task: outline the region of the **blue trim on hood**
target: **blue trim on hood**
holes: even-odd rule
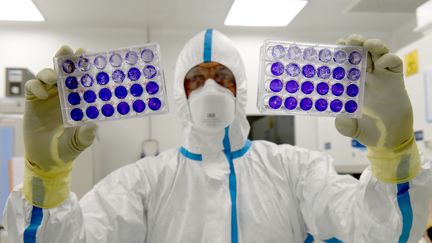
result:
[[[213,29],[207,29],[205,33],[204,42],[203,60],[203,62],[211,62],[212,56],[212,39]]]

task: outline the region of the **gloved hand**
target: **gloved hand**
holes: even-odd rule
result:
[[[96,124],[90,124],[79,127],[74,127],[64,128],[63,125],[59,98],[56,84],[57,76],[53,69],[46,68],[42,70],[37,74],[36,79],[29,80],[25,85],[26,89],[26,99],[23,126],[25,149],[25,164],[23,188],[23,195],[31,204],[44,208],[50,208],[55,207],[61,203],[68,197],[70,190],[70,176],[74,159],[86,148],[91,145],[94,139],[96,130]],[[73,54],[71,48],[64,46],[55,54],[58,56]],[[80,48],[77,53],[84,51]]]
[[[365,85],[363,115],[360,119],[340,118],[336,119],[335,124],[338,131],[343,135],[357,139],[357,140],[368,147],[368,157],[371,162],[372,171],[375,177],[382,181],[394,183],[399,183],[408,181],[416,175],[420,168],[420,159],[415,140],[413,130],[413,114],[410,100],[407,93],[404,85],[403,70],[403,63],[401,59],[394,54],[390,53],[389,49],[380,39],[373,39],[365,40],[362,36],[356,35],[352,35],[346,39],[340,39],[337,44],[364,46],[368,51],[368,60],[366,81]]]

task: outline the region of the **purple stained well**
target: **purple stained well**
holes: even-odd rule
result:
[[[274,79],[270,82],[269,86],[270,90],[274,92],[280,92],[283,88],[283,82],[279,79]]]
[[[104,104],[101,109],[102,113],[105,117],[111,117],[114,113],[114,107],[110,104]]]
[[[272,52],[272,56],[276,59],[280,59],[284,57],[285,55],[285,48],[281,45],[275,45],[274,47],[273,45]]]
[[[89,106],[86,110],[86,116],[91,119],[94,119],[98,117],[99,115],[99,110],[94,106]]]
[[[303,65],[302,72],[303,76],[307,78],[313,78],[311,77],[315,76],[316,71],[313,65],[308,64],[304,66]]]
[[[347,55],[345,51],[341,50],[337,50],[334,54],[334,58],[333,58],[336,63],[344,63],[346,61],[347,57]]]
[[[317,76],[322,79],[327,79],[331,77],[331,71],[329,67],[327,66],[322,66],[317,69]]]
[[[88,58],[84,57],[80,57],[77,64],[78,68],[82,71],[88,71],[90,69],[91,65],[90,60]]]
[[[313,101],[309,98],[305,97],[307,98],[303,98],[300,102],[300,108],[305,111],[307,111],[311,109],[313,105]]]
[[[288,97],[287,99],[286,97],[284,104],[285,108],[289,110],[293,110],[297,107],[297,103],[298,103],[296,98],[292,97]]]
[[[80,80],[82,85],[82,86],[87,87],[91,87],[93,83],[94,82],[93,77],[88,74],[84,74],[81,78]]]
[[[277,109],[281,107],[282,103],[282,98],[278,96],[273,96],[269,98],[268,103],[269,107],[272,109]]]
[[[353,97],[357,96],[358,92],[359,94],[359,89],[357,85],[353,84],[349,84],[351,85],[348,85],[346,92],[348,96]]]
[[[106,67],[107,63],[106,57],[104,56],[96,56],[93,62],[94,66],[99,69],[104,69]]]
[[[144,111],[145,109],[145,103],[141,100],[138,100],[134,101],[132,106],[134,111],[138,113],[140,113]]]
[[[70,60],[65,60],[62,65],[62,68],[65,73],[69,73],[69,74],[74,72],[75,68],[75,63]]]
[[[297,59],[301,57],[302,52],[300,48],[296,46],[291,46],[288,48],[287,55],[288,59],[292,59],[293,60]]]
[[[328,106],[328,103],[326,99],[321,98],[319,99],[315,102],[315,109],[321,112],[326,110]]]
[[[124,99],[127,95],[127,93],[128,93],[126,88],[123,86],[119,86],[117,87],[116,87],[114,92],[116,97],[120,99]]]
[[[352,69],[348,70],[347,78],[352,81],[356,81],[360,79],[361,73],[361,71],[359,69],[355,68],[350,68]]]
[[[330,61],[331,61],[332,57],[332,53],[331,50],[327,49],[323,49],[319,51],[319,59],[321,62],[325,62],[326,63]]]
[[[129,69],[128,73],[128,77],[131,81],[135,81],[139,79],[141,75],[141,73],[139,69],[134,67],[133,67]]]
[[[130,64],[131,65],[135,65],[138,61],[138,54],[134,51],[128,51],[125,55],[125,59],[126,63]]]
[[[337,67],[333,69],[333,78],[337,80],[342,80],[345,76],[345,69],[341,67]]]
[[[350,53],[348,59],[351,64],[356,65],[357,65],[361,62],[362,58],[362,54],[361,53],[357,51],[354,51]]]
[[[74,76],[68,76],[65,81],[65,84],[68,89],[76,89],[78,86],[78,81],[76,77]]]
[[[102,88],[99,92],[99,98],[104,101],[108,101],[110,100],[112,96],[112,92],[107,88]]]
[[[96,80],[99,85],[106,85],[109,81],[109,75],[105,72],[102,71],[100,72],[96,75]]]
[[[314,47],[309,47],[305,49],[304,50],[303,55],[303,59],[307,61],[312,61],[316,60],[317,56],[317,52]]]
[[[120,54],[116,53],[112,53],[109,59],[110,64],[114,67],[120,67],[122,63],[122,58]]]
[[[156,82],[152,81],[151,81],[149,82],[148,82],[146,86],[146,90],[148,94],[152,95],[156,94],[159,90],[159,86]]]
[[[338,112],[341,111],[343,104],[341,100],[337,99],[336,99],[332,101],[331,101],[330,105],[330,109],[334,112]]]
[[[133,84],[130,88],[130,92],[133,96],[138,97],[142,95],[143,91],[143,89],[141,85],[137,83]]]
[[[284,72],[284,65],[280,62],[276,62],[272,64],[270,68],[271,73],[275,76],[279,76],[283,74]]]
[[[115,70],[112,74],[112,76],[111,76],[114,82],[118,83],[122,83],[125,78],[125,75],[123,71],[121,70]]]
[[[76,105],[80,104],[81,99],[78,93],[77,92],[73,92],[69,94],[68,97],[68,102],[72,105]]]
[[[354,113],[357,109],[357,103],[355,101],[351,100],[350,100],[346,102],[345,105],[345,111],[347,111],[349,113]]]
[[[286,68],[286,71],[289,76],[294,77],[298,76],[301,72],[299,65],[295,63],[289,63]]]
[[[143,71],[143,75],[148,79],[154,78],[157,74],[157,70],[156,69],[153,65],[148,65],[144,67]]]
[[[141,57],[144,62],[148,63],[152,62],[154,58],[154,54],[152,50],[146,48],[141,51]]]
[[[121,115],[125,115],[130,111],[130,107],[128,103],[126,102],[120,102],[117,106],[117,110]]]
[[[92,103],[95,102],[96,98],[97,98],[96,93],[92,90],[88,90],[86,91],[85,91],[83,95],[83,99],[88,103]]]
[[[83,116],[83,114],[82,110],[78,108],[75,108],[71,110],[70,115],[72,120],[77,121],[78,121],[82,120]]]
[[[318,94],[322,95],[326,95],[329,91],[329,85],[325,82],[320,82],[319,84],[318,82],[316,89]]]
[[[334,84],[332,87],[332,91],[333,95],[337,96],[341,96],[343,94],[344,90],[344,86],[342,84],[338,83]]]
[[[314,88],[314,84],[310,81],[306,81],[302,83],[301,88],[302,92],[305,94],[309,94],[313,92]]]
[[[286,91],[290,93],[294,93],[298,91],[299,87],[299,85],[296,80],[291,80],[287,82],[285,87]]]
[[[162,104],[160,99],[159,99],[155,97],[151,98],[150,98],[148,102],[148,105],[151,110],[156,111],[160,109]]]

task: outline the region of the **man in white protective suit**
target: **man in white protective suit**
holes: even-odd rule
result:
[[[287,145],[278,145],[264,141],[249,141],[247,137],[250,128],[245,113],[247,82],[243,63],[238,51],[227,37],[216,30],[209,29],[194,36],[184,47],[179,56],[175,70],[174,95],[183,130],[182,148],[165,151],[155,157],[148,157],[116,170],[101,181],[79,201],[69,188],[73,160],[92,143],[95,135],[95,125],[91,124],[76,128],[63,128],[54,70],[50,69],[41,70],[35,79],[26,83],[26,106],[24,120],[24,134],[26,150],[25,178],[23,184],[15,188],[10,196],[5,210],[4,225],[14,242],[37,242],[41,243],[90,242],[202,243],[207,242],[258,243],[311,242],[315,239],[330,242],[417,242],[423,235],[428,217],[428,205],[431,195],[431,163],[419,155],[413,133],[413,118],[411,104],[404,86],[402,60],[388,50],[382,41],[375,39],[366,40],[356,34],[338,43],[364,46],[368,51],[368,71],[365,90],[364,114],[361,119],[336,119],[336,127],[340,133],[357,139],[368,147],[368,156],[371,166],[366,169],[359,180],[347,175],[337,175],[331,157],[323,153]],[[69,47],[62,47],[56,55],[61,56],[73,53]]]

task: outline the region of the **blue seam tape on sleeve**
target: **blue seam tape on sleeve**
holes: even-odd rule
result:
[[[413,220],[413,214],[410,200],[409,189],[409,182],[405,182],[407,183],[402,183],[397,185],[397,201],[401,212],[403,225],[402,226],[402,231],[398,242],[403,243],[408,242],[409,237],[412,226]]]
[[[304,242],[305,243],[313,243],[314,241],[314,237],[309,233],[308,233],[306,238]]]
[[[231,153],[232,155],[232,159],[236,159],[241,157],[248,151],[251,146],[251,144],[252,144],[250,140],[246,140],[246,142],[243,148],[239,150],[237,150]]]
[[[24,234],[24,243],[36,243],[36,239],[37,231],[42,221],[43,215],[43,209],[35,206],[33,206],[32,211],[31,218],[29,226],[25,229]]]

